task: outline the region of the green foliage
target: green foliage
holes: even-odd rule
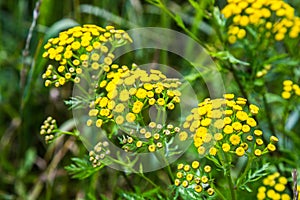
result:
[[[72,177],[80,180],[85,179],[91,176],[105,166],[103,165],[96,167],[96,168],[92,166],[88,159],[88,157],[86,157],[83,159],[74,157],[70,159],[74,162],[68,166],[65,167],[65,168]]]

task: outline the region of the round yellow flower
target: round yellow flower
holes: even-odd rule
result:
[[[283,92],[282,92],[281,96],[283,97],[281,98],[288,99],[291,97],[291,93],[286,91],[285,91]]]
[[[227,143],[223,143],[222,146],[223,151],[226,152],[230,151],[230,145]]]
[[[205,147],[201,146],[197,149],[197,150],[200,155],[204,155],[205,151],[206,151]]]
[[[227,134],[229,134],[233,133],[233,127],[229,125],[227,125],[223,128],[223,132]]]
[[[208,181],[208,177],[207,176],[203,176],[202,175],[201,180],[203,183],[207,183]]]
[[[284,200],[290,200],[292,198],[287,194],[285,193],[281,195],[281,199]],[[299,198],[297,199],[299,200]]]
[[[258,200],[262,200],[266,198],[266,194],[263,192],[258,192],[257,194],[257,198]]]
[[[193,174],[187,174],[186,177],[187,182],[188,181],[192,181],[194,177]]]
[[[277,183],[274,187],[275,190],[279,192],[283,192],[285,189],[285,185],[280,183]]]
[[[214,139],[217,141],[219,141],[223,139],[223,135],[221,133],[218,133],[214,134]]]
[[[177,169],[179,170],[183,169],[184,165],[185,164],[180,163],[179,165],[178,163]]]
[[[193,161],[192,164],[192,168],[197,169],[199,168],[200,164],[198,161]]]
[[[93,122],[90,118],[89,120],[87,120],[86,124],[87,126],[91,126]]]
[[[212,196],[214,193],[214,189],[212,188],[208,188],[207,191],[208,195]]]
[[[124,101],[123,102],[128,100],[129,98],[129,94],[128,90],[125,89],[120,92],[119,97],[120,101]]]
[[[242,111],[237,111],[236,116],[240,121],[244,121],[248,119],[248,116],[246,112]]]
[[[183,177],[183,173],[181,172],[177,172],[176,175],[177,178],[181,179]]]
[[[203,189],[201,185],[195,185],[194,190],[199,193],[202,192]]]
[[[218,129],[222,129],[223,128],[225,124],[223,119],[219,119],[214,122],[214,127],[216,127]]]
[[[289,86],[293,84],[294,83],[290,80],[287,80],[283,81],[283,83],[284,86]]]
[[[187,188],[189,184],[187,180],[185,180],[182,182],[182,186],[186,188],[186,186]]]
[[[137,141],[136,143],[136,147],[140,148],[142,146],[143,142],[141,141]]]
[[[156,101],[154,98],[150,98],[148,101],[149,105],[154,105]]]
[[[188,137],[188,133],[185,131],[183,131],[179,133],[179,140],[181,141],[185,141]]]
[[[175,179],[174,184],[176,185],[174,186],[179,186],[181,182],[180,181],[179,179]]]
[[[158,100],[156,101],[158,105],[162,106],[165,105],[165,100],[162,98],[158,98],[160,99],[156,99]]]
[[[123,112],[125,108],[124,104],[120,104],[122,103],[118,104],[117,104],[114,109],[115,112],[119,113]]]
[[[157,149],[156,148],[155,144],[152,144],[148,146],[148,148],[149,152],[153,152]]]
[[[267,149],[270,151],[275,151],[276,150],[276,146],[275,145],[270,143],[270,144],[267,145]]]
[[[242,124],[239,122],[233,122],[232,125],[233,129],[237,131],[240,131],[242,128]]]
[[[118,116],[117,116],[115,120],[116,122],[116,123],[120,125],[121,123],[122,125],[124,121],[124,117],[120,115]]]
[[[257,139],[256,140],[256,144],[260,146],[263,144],[263,140],[259,138]]]
[[[150,133],[149,131],[145,133],[145,138],[148,139],[150,138],[152,134],[151,135],[151,131]]]
[[[226,99],[230,100],[234,98],[234,94],[225,94],[222,96]]]
[[[188,172],[190,169],[190,165],[186,164],[188,165],[184,165],[183,170],[184,168],[184,171]]]
[[[128,113],[126,116],[126,118],[127,122],[131,122],[130,123],[134,121],[135,121],[136,117],[135,114],[132,113]]]
[[[215,156],[217,152],[217,149],[215,147],[211,147],[209,150],[209,154]]]
[[[233,134],[235,135],[231,135],[229,139],[232,145],[238,145],[240,142],[241,141],[240,136]]]
[[[206,173],[212,172],[211,171],[211,166],[207,165],[205,165],[204,170]]]
[[[245,152],[244,148],[240,147],[238,147],[235,152],[236,152],[236,155],[241,156],[243,156]]]
[[[254,130],[254,134],[257,136],[262,136],[263,132],[260,130]]]
[[[141,88],[139,88],[136,93],[137,94],[135,94],[137,98],[143,99],[146,98],[147,94],[147,91],[145,89]]]
[[[279,176],[278,182],[284,185],[286,185],[288,182],[287,178],[283,176],[281,176],[280,178]]]
[[[259,157],[260,155],[261,157],[262,151],[260,149],[255,149],[254,154]]]
[[[103,120],[101,119],[97,119],[96,121],[96,125],[97,127],[101,127],[102,126]]]
[[[242,128],[242,130],[244,133],[248,133],[251,129],[249,125],[245,124],[244,124]]]
[[[246,122],[249,126],[254,127],[257,125],[257,121],[256,123],[255,119],[251,118],[248,118]]]
[[[204,126],[209,126],[211,122],[211,119],[210,118],[206,118],[202,120],[201,121],[201,125]]]

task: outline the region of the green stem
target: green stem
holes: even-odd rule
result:
[[[159,189],[160,192],[166,196],[167,196],[166,190],[165,192],[162,188],[161,190],[161,187],[156,184],[150,179],[147,177],[142,173],[138,173],[138,175],[144,179],[154,187]]]
[[[232,200],[236,200],[236,195],[234,185],[232,179],[230,164],[228,159],[228,155],[227,157],[226,153],[224,153],[225,155],[224,154],[225,162],[225,175],[230,189],[231,197]]]
[[[222,194],[223,193],[216,188],[218,187],[214,187],[214,189],[217,195],[223,200],[227,200],[227,198]]]
[[[166,165],[166,168],[165,169],[167,170],[167,174],[171,183],[174,183],[174,178],[170,165],[165,156],[162,152],[163,151],[159,151],[160,153],[159,155],[161,156],[163,160]]]
[[[240,186],[242,185],[239,183],[243,183],[243,180],[245,176],[246,176],[252,164],[253,158],[255,157],[251,156],[250,156],[247,161],[247,163],[245,169],[242,174],[239,178],[237,184],[237,188]]]

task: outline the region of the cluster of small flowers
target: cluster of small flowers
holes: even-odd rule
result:
[[[150,122],[147,126],[142,128],[137,131],[135,130],[137,129],[131,129],[130,134],[131,135],[124,136],[120,140],[120,144],[123,144],[122,148],[126,151],[137,152],[137,153],[142,152],[153,152],[160,149],[166,145],[174,135],[180,131],[180,127],[175,127],[171,124],[166,125],[164,126],[160,124],[158,124],[154,122]]]
[[[288,200],[292,199],[288,193],[286,187],[288,183],[288,181],[286,177],[282,176],[277,172],[276,172],[272,174],[263,179],[263,185],[265,186],[261,186],[258,188],[257,199],[260,200],[269,199],[280,200],[278,199],[284,200]]]
[[[284,81],[283,82],[283,90],[282,95],[281,93],[282,98],[286,99],[290,99],[293,95],[294,94],[298,96],[300,96],[300,89],[299,85],[290,80],[286,80]]]
[[[200,103],[197,108],[192,109],[192,114],[186,117],[182,127],[193,133],[194,144],[197,149],[199,154],[204,155],[207,151],[211,156],[215,156],[219,150],[241,156],[252,153],[256,156],[260,156],[270,151],[275,151],[277,146],[273,145],[279,140],[274,136],[270,136],[270,142],[265,148],[262,137],[263,131],[256,129],[257,123],[254,117],[259,112],[259,108],[252,104],[246,107],[246,99],[239,97],[234,101],[234,94],[225,94],[224,98],[214,99],[205,99],[204,102]]]
[[[107,75],[107,78],[113,78],[110,80],[106,79],[101,81],[99,87],[104,89],[104,93],[99,91],[99,95],[94,102],[92,102],[90,107],[89,116],[96,119],[88,119],[87,125],[91,126],[95,120],[96,126],[100,127],[102,123],[113,119],[116,124],[120,125],[126,123],[131,123],[142,118],[141,115],[142,110],[148,108],[153,105],[159,106],[165,109],[173,110],[175,106],[180,100],[181,92],[177,90],[181,83],[176,79],[167,78],[163,73],[157,70],[151,69],[149,73],[146,71],[133,66],[131,70],[123,70],[116,72],[112,72]]]
[[[178,164],[177,169],[176,178],[174,182],[175,186],[180,187],[187,188],[191,188],[195,191],[200,194],[211,196],[214,194],[214,190],[211,186],[212,181],[211,176],[211,167],[210,165],[206,165],[203,167],[201,167],[199,162],[197,161],[193,161],[191,166],[188,164],[184,164],[182,163]]]
[[[112,26],[108,26],[104,28],[94,25],[85,25],[74,27],[60,33],[58,37],[49,39],[44,47],[45,51],[43,57],[57,62],[57,66],[50,65],[42,76],[45,80],[45,87],[52,85],[56,87],[62,86],[67,82],[71,81],[75,83],[79,83],[80,79],[79,75],[82,75],[83,67],[87,69],[90,65],[93,70],[103,69],[102,68],[107,70],[112,63],[114,56],[112,52],[115,47],[122,46],[128,42],[132,42],[132,40],[124,30],[117,30]],[[99,64],[99,61],[103,59],[103,63]]]
[[[89,159],[92,163],[93,167],[97,167],[101,165],[105,157],[110,154],[109,145],[110,144],[106,141],[102,142],[98,142],[94,147],[94,149],[89,152],[90,159]]]
[[[264,68],[256,73],[256,77],[259,78],[260,78],[266,75],[271,68],[272,67],[269,63],[268,65],[265,65]]]
[[[294,8],[282,0],[227,0],[228,4],[222,9],[222,14],[224,14],[225,18],[230,19],[229,23],[230,23],[228,30],[229,35],[228,40],[231,44],[235,43],[237,39],[241,39],[247,36],[247,26],[251,26],[252,28],[264,33],[266,37],[274,36],[275,41],[280,41],[284,39],[287,35],[291,38],[297,38],[299,34],[300,30],[300,18],[294,15]]]
[[[101,127],[103,123],[105,123],[113,118],[113,111],[117,113],[119,112],[123,112],[125,108],[125,106],[120,104],[119,106],[115,98],[117,93],[116,94],[116,89],[117,85],[113,79],[120,76],[129,69],[126,65],[120,66],[116,64],[112,64],[110,68],[105,69],[105,74],[102,74],[104,75],[99,78],[101,78],[99,82],[100,82],[96,88],[97,89],[96,93],[98,97],[96,97],[94,101],[90,102],[89,108],[90,107],[89,113],[88,115],[92,118],[87,120],[87,126],[90,126],[95,122],[96,127]]]
[[[49,116],[43,123],[43,125],[41,127],[40,133],[41,135],[45,135],[45,141],[46,143],[50,143],[55,137],[53,134],[53,131],[58,128],[57,127],[56,120]]]

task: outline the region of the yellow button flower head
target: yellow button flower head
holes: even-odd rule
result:
[[[297,38],[300,31],[298,23],[300,18],[294,15],[294,8],[282,0],[270,1],[253,0],[245,1],[235,1],[227,0],[228,4],[223,8],[221,12],[228,21],[228,41],[231,45],[242,39],[253,34],[247,34],[248,29],[245,27],[250,27],[252,31],[256,31],[256,35],[263,35],[259,37],[265,38],[271,35],[275,41],[281,41],[288,37],[293,38]],[[262,27],[265,27],[265,30],[262,30]]]
[[[196,165],[194,167],[189,165],[190,164],[185,164],[181,163],[177,165],[176,180],[175,178],[174,185],[177,187],[179,187],[184,190],[188,190],[191,191],[191,189],[200,194],[209,195],[213,195],[214,191],[212,187],[213,178],[212,177],[210,173],[211,173],[211,167],[208,165],[204,166],[203,168],[198,161],[193,161],[192,165]]]
[[[214,99],[205,99],[203,102],[199,103],[197,108],[193,108],[182,125],[182,130],[192,135],[194,141],[194,145],[200,155],[209,156],[216,156],[219,152],[223,152],[237,156],[248,156],[252,154],[257,157],[263,155],[269,151],[277,150],[274,144],[279,140],[276,136],[270,137],[270,143],[267,148],[264,144],[262,139],[263,131],[256,129],[258,123],[253,117],[259,113],[259,107],[253,104],[246,106],[247,99],[239,97],[235,98],[235,94],[223,94],[224,98]]]
[[[295,96],[300,96],[300,88],[298,84],[293,83],[293,81],[289,80],[284,80],[283,83],[283,90],[281,94],[282,98],[287,100],[293,98]]]
[[[43,53],[43,57],[54,61],[53,67],[52,71],[56,72],[50,74],[46,71],[43,77],[47,83],[46,86],[53,84],[57,87],[65,84],[65,82],[73,81],[75,83],[80,83],[80,78],[76,75],[82,74],[80,70],[77,69],[83,66],[87,69],[89,65],[88,62],[89,58],[94,63],[90,65],[92,69],[99,70],[99,66],[103,66],[99,62],[101,57],[106,65],[112,65],[113,53],[108,53],[110,49],[107,46],[114,48],[124,45],[132,40],[124,30],[117,30],[113,27],[109,28],[104,28],[94,25],[83,25],[74,27],[60,33],[58,37],[50,38],[44,46],[45,52]],[[67,80],[63,81],[62,77],[65,77],[65,73],[67,73],[70,72],[71,77],[66,78]],[[72,72],[68,70],[70,68],[76,69]],[[107,37],[103,41],[101,36]]]
[[[287,186],[288,182],[286,177],[282,176],[277,172],[276,172],[272,174],[263,179],[262,182],[263,186],[258,187],[258,191],[257,195],[258,199],[264,199],[267,197],[271,199],[292,199],[288,193],[287,188]]]

